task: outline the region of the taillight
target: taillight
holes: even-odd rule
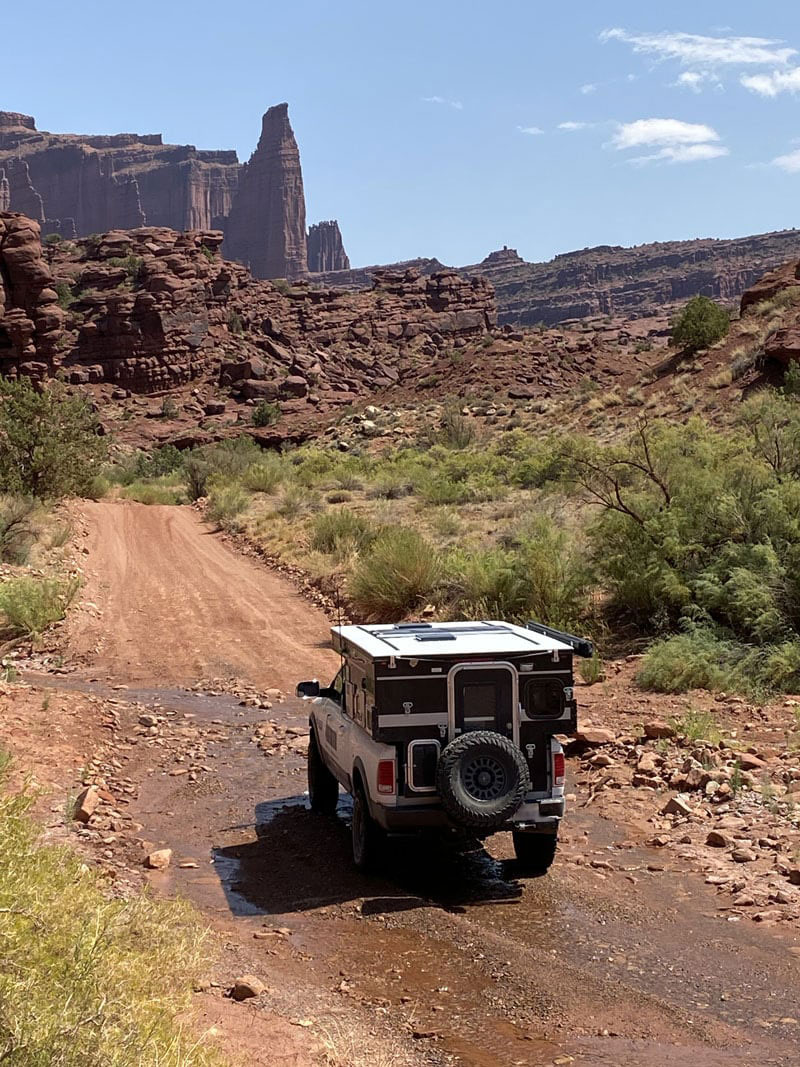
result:
[[[565,785],[565,758],[563,752],[554,752],[552,756],[553,784],[556,787]]]
[[[393,759],[379,761],[377,773],[377,790],[379,794],[394,794],[395,790],[395,764]]]

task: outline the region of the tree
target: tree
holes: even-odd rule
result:
[[[725,336],[729,330],[730,318],[728,311],[705,296],[696,296],[689,301],[673,325],[672,338],[674,345],[690,353],[710,346]]]
[[[107,444],[101,436],[97,418],[84,398],[70,395],[59,382],[39,392],[28,379],[13,381],[0,378],[0,491],[49,499],[85,492],[107,454]]]

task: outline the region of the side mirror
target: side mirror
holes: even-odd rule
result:
[[[303,699],[310,699],[319,697],[320,693],[320,689],[319,680],[314,680],[304,681],[299,683],[296,688],[296,696]]]

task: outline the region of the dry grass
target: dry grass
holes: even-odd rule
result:
[[[129,900],[111,899],[100,877],[67,848],[43,845],[29,813],[31,793],[0,792],[0,799],[0,1061],[12,1067],[140,1067],[207,1067],[219,1061],[213,1051],[199,1043],[175,1021],[188,1007],[191,987],[204,965],[202,945],[205,936],[186,906],[141,895]]]

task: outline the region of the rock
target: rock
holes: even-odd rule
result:
[[[577,730],[575,734],[575,740],[582,744],[590,746],[600,746],[606,744],[612,744],[615,740],[615,735],[609,730],[603,728],[586,726]]]
[[[761,770],[767,768],[767,763],[759,757],[751,753],[746,752],[744,753],[738,753],[736,757],[738,761],[740,769],[745,772]]]
[[[95,786],[89,786],[80,793],[76,799],[73,814],[73,818],[77,821],[88,823],[100,803],[101,799],[100,793]]]
[[[671,738],[676,736],[676,731],[674,727],[665,721],[659,720],[654,720],[645,723],[643,729],[645,737],[649,739],[658,739]]]
[[[152,851],[145,859],[145,866],[150,869],[157,870],[163,870],[169,867],[172,857],[172,850],[168,848]]]
[[[331,220],[311,225],[308,232],[307,243],[307,249],[308,271],[313,272],[337,271],[350,269],[350,262],[345,252],[338,222]]]
[[[788,870],[787,877],[790,884],[800,886],[800,867],[793,867]]]
[[[255,277],[271,279],[285,278],[291,280],[301,277],[308,271],[307,258],[305,206],[299,151],[288,117],[288,105],[284,103],[269,109],[263,116],[261,136],[256,149],[240,176],[238,189],[226,223],[224,251],[226,255],[247,264]]]
[[[719,830],[710,830],[706,838],[706,845],[716,848],[727,848],[731,845],[731,840],[726,834]]]
[[[731,854],[733,861],[737,863],[749,863],[754,862],[757,858],[756,853],[751,849],[744,847],[736,847]]]
[[[209,401],[204,404],[203,409],[206,416],[217,416],[225,413],[226,409],[226,405],[224,401]]]
[[[150,714],[141,714],[138,718],[139,725],[146,727],[153,727],[158,725],[159,720],[157,716]]]
[[[693,810],[686,797],[679,794],[671,798],[662,809],[662,814],[672,814],[682,816],[688,816],[693,814]]]
[[[238,1001],[242,1001],[259,996],[265,991],[266,987],[262,981],[253,975],[244,975],[234,981],[229,994],[232,999]]]

